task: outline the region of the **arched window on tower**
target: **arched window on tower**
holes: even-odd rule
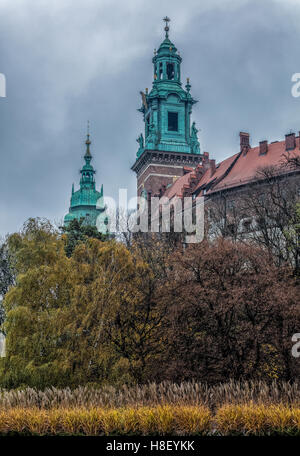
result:
[[[158,76],[160,80],[161,79],[163,78],[163,64],[161,61],[159,64],[159,72]]]
[[[175,75],[174,68],[174,64],[172,63],[167,63],[167,77],[169,80],[173,80]]]

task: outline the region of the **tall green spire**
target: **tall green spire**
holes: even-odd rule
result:
[[[181,77],[181,67],[182,59],[176,47],[169,39],[169,24],[170,20],[167,16],[163,19],[166,24],[164,28],[165,33],[165,37],[158,50],[154,50],[154,55],[152,59],[153,65],[153,78],[152,89],[149,94],[147,88],[145,92],[141,92],[142,98],[142,107],[138,110],[143,113],[145,125],[145,141],[142,133],[137,140],[140,146],[137,154],[137,159],[147,150],[169,151],[196,154],[200,154],[200,149],[196,128],[192,129],[190,119],[192,111],[192,107],[197,101],[192,97],[190,92],[191,86],[188,78],[185,90],[182,86]]]
[[[65,227],[69,224],[71,220],[84,218],[84,224],[96,226],[100,232],[107,232],[106,226],[108,221],[107,218],[103,198],[103,184],[100,192],[96,190],[95,174],[96,172],[91,164],[92,156],[90,149],[91,144],[89,130],[89,123],[87,133],[85,144],[86,148],[84,158],[85,163],[80,170],[81,177],[80,180],[80,189],[74,192],[74,184],[72,185],[72,189],[69,213],[65,216],[64,221]]]
[[[95,180],[94,176],[96,172],[94,171],[92,164],[91,166],[92,155],[90,151],[90,144],[91,144],[89,132],[87,134],[87,138],[85,143],[86,145],[86,151],[84,157],[85,163],[80,171],[81,175],[80,184],[80,188],[82,189],[84,188],[89,189],[87,188],[95,189]]]

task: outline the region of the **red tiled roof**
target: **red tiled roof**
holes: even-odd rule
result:
[[[216,169],[214,174],[212,176],[212,171],[210,167],[204,174],[200,180],[195,190],[199,189],[200,187],[209,183],[209,182],[216,181],[222,178],[228,169],[232,164],[236,158],[237,158],[238,154],[235,154],[216,165]]]
[[[278,167],[279,171],[281,166],[284,164],[285,157],[287,154],[285,140],[278,141],[268,144],[268,152],[264,155],[260,155],[260,150],[259,146],[248,149],[247,153],[239,152],[224,160],[217,165],[214,173],[212,175],[212,168],[207,169],[201,177],[193,191],[199,190],[202,186],[207,187],[206,194],[211,194],[218,191],[239,186],[258,179],[257,174],[260,168],[273,167]],[[182,197],[183,189],[189,187],[191,181],[190,179],[195,176],[195,171],[191,171],[176,180],[173,185],[168,188],[164,195],[171,199],[176,195]],[[296,136],[296,145],[295,149],[290,151],[291,156],[300,156],[300,138]],[[286,167],[283,172],[287,172]]]
[[[285,149],[285,141],[281,141],[268,144],[268,152],[264,155],[259,155],[259,146],[249,149],[246,155],[242,153],[228,174],[216,185],[209,191],[206,193],[212,193],[216,191],[234,187],[245,184],[249,182],[257,179],[257,173],[259,169],[270,167],[279,167],[283,165],[284,161],[284,157],[287,153]],[[294,155],[300,155],[299,144],[299,138],[297,138],[296,147],[291,153]]]

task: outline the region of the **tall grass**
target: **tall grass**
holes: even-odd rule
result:
[[[22,408],[18,407],[0,411],[0,435],[15,433],[19,434],[42,435],[156,435],[162,436],[167,435],[270,435],[276,434],[287,435],[300,435],[300,408],[291,407],[284,405],[273,405],[255,404],[251,403],[242,405],[223,405],[213,414],[206,406],[180,406],[168,405],[152,407],[143,406],[139,407],[113,408],[52,408],[47,410],[38,408]]]
[[[88,410],[80,408],[68,409],[55,409],[43,410],[36,408],[14,408],[0,412],[0,434],[12,433],[38,435],[81,435],[198,435],[208,434],[211,426],[211,413],[208,408],[203,407],[171,406],[167,406],[131,408],[121,409],[102,409],[92,408]]]
[[[166,382],[159,384],[152,383],[140,386],[116,388],[109,386],[98,388],[81,387],[73,390],[68,388],[62,389],[51,388],[41,391],[31,388],[16,390],[0,390],[0,435],[9,433],[46,435],[63,434],[74,435],[78,434],[89,435],[208,435],[212,434],[223,435],[243,434],[268,435],[276,433],[287,435],[300,435],[300,393],[299,384],[252,382],[230,382],[224,384],[209,386],[203,383],[189,382],[178,384]]]
[[[18,390],[0,390],[0,409],[18,408],[37,408],[41,409],[62,408],[112,408],[144,406],[173,405],[184,405],[189,406],[204,405],[214,411],[218,407],[225,404],[245,404],[254,403],[296,405],[300,405],[300,392],[299,383],[275,382],[269,384],[260,381],[240,382],[229,381],[228,383],[210,386],[204,383],[188,382],[177,384],[165,382],[159,384],[151,383],[145,385],[129,387],[125,385],[118,389],[112,386],[107,386],[99,388],[80,387],[73,390],[69,388],[61,389],[51,388],[41,391],[31,388],[26,388]]]
[[[300,408],[290,407],[282,405],[275,405],[255,404],[251,403],[246,405],[224,405],[218,410],[215,419],[218,432],[223,435],[243,434],[244,435],[270,435],[274,434],[293,435],[300,435]]]

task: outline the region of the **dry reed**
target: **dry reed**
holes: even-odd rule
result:
[[[203,383],[189,382],[178,384],[167,382],[130,387],[124,386],[118,389],[112,386],[97,388],[86,387],[58,389],[52,387],[42,391],[31,388],[16,390],[0,390],[0,434],[14,433],[23,434],[52,435],[62,434],[73,435],[202,435],[210,434],[225,435],[243,434],[268,435],[276,433],[288,435],[293,434],[300,435],[300,395],[299,384],[276,382],[269,384],[262,382],[239,382],[229,381],[228,383],[212,386]]]
[[[230,382],[209,387],[206,383],[184,382],[180,384],[165,382],[159,384],[151,383],[145,385],[129,387],[125,385],[118,389],[112,386],[106,386],[99,388],[81,387],[71,390],[70,388],[58,389],[53,387],[40,391],[33,388],[26,388],[19,390],[0,390],[0,409],[17,408],[37,408],[41,409],[62,408],[112,408],[146,406],[151,407],[161,405],[183,405],[190,406],[205,405],[214,411],[218,407],[225,404],[247,404],[252,403],[300,405],[300,389],[298,383],[276,382],[269,384],[259,381],[240,382],[228,381]]]

